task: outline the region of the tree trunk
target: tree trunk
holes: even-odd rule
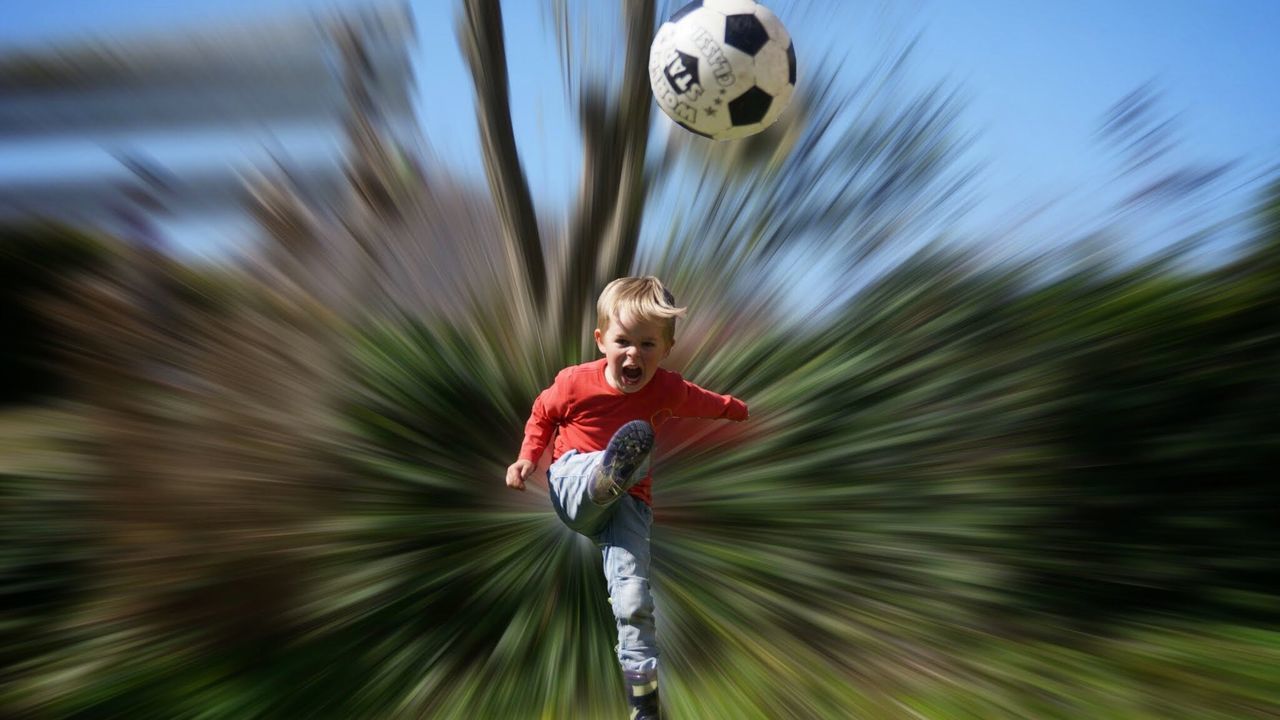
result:
[[[626,59],[619,96],[607,100],[598,88],[583,88],[579,112],[585,150],[581,190],[569,234],[569,250],[558,316],[560,344],[568,354],[591,352],[584,332],[592,323],[591,300],[609,280],[628,273],[634,258],[647,184],[644,167],[649,127],[650,105],[647,66],[649,46],[654,32],[654,0],[625,0]]]
[[[475,87],[477,111],[485,166],[491,192],[502,223],[513,281],[523,284],[539,312],[545,308],[547,291],[545,264],[537,220],[528,184],[521,165],[514,138],[509,99],[508,73],[500,4],[498,0],[463,0],[464,13],[459,23],[459,34]]]

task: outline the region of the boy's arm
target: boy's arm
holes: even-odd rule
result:
[[[737,421],[745,421],[748,417],[748,407],[743,401],[731,396],[717,394],[681,378],[683,397],[671,411],[675,417],[722,419]]]
[[[523,491],[525,487],[524,482],[533,473],[557,426],[564,413],[564,403],[558,388],[559,376],[557,382],[539,394],[534,403],[529,419],[526,424],[524,439],[517,460],[508,467],[505,480],[508,487]]]
[[[536,465],[551,440],[558,422],[563,414],[556,385],[552,385],[539,394],[535,401],[529,418],[526,424],[524,438],[518,458],[532,462]]]

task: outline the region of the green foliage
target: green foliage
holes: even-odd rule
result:
[[[689,355],[686,375],[751,401],[752,421],[737,427],[675,421],[661,431],[654,539],[667,703],[683,717],[896,717],[1262,717],[1280,692],[1263,667],[1274,661],[1275,543],[1264,526],[1277,498],[1268,463],[1274,456],[1275,284],[1261,258],[1194,275],[1161,265],[1102,275],[1080,272],[1038,284],[1032,269],[981,268],[955,253],[920,254],[808,329],[767,326],[719,334],[720,344]],[[113,505],[90,416],[33,414],[17,419],[2,476],[6,663],[14,673],[0,696],[30,717],[615,717],[623,712],[611,655],[612,629],[595,549],[556,522],[541,486],[516,494],[500,486],[531,400],[551,371],[493,324],[395,318],[307,330],[343,356],[326,389],[334,419],[310,424],[325,442],[282,446],[335,464],[291,499],[304,513],[262,517],[203,550],[183,543],[184,527]],[[134,583],[155,571],[158,596],[199,599],[219,615],[164,603],[120,613],[116,602],[144,597],[104,583],[131,533],[153,532],[178,554],[135,559]],[[280,327],[209,356],[231,338],[188,331],[190,358],[237,357],[261,347],[312,358],[315,348]],[[246,453],[250,437],[222,425],[222,453]],[[233,537],[289,560],[263,565]],[[216,496],[205,495],[188,510],[227,513]],[[150,402],[173,402],[172,390],[140,384]],[[252,589],[265,605],[235,605],[234,588]],[[229,610],[257,623],[205,625]],[[286,543],[251,540],[272,527],[293,539]],[[200,591],[174,595],[173,573]],[[188,518],[179,494],[163,512]],[[181,456],[167,454],[167,475],[183,471]],[[286,378],[296,365],[259,365]],[[680,342],[698,345],[691,327]]]
[[[1280,419],[1272,409],[1280,402],[1280,385],[1272,369],[1280,359],[1273,307],[1277,286],[1264,274],[1244,274],[1233,268],[1192,277],[1157,263],[1115,276],[1087,276],[1049,287],[1029,297],[1018,311],[1045,315],[1052,309],[1062,320],[1054,326],[1029,324],[1028,346],[1052,348],[1061,381],[1055,391],[1054,444],[1060,470],[1032,532],[1028,591],[1077,619],[1161,609],[1251,616],[1256,609],[1223,602],[1222,588],[1273,593],[1280,578],[1269,561],[1280,547],[1270,528],[1280,491],[1269,470],[1280,457],[1273,439],[1280,430]]]
[[[512,698],[520,698],[523,714],[558,718],[568,706],[592,717],[610,717],[620,704],[611,701],[621,690],[610,656],[612,622],[592,546],[560,525],[547,508],[544,486],[512,499],[496,492],[537,387],[519,383],[512,357],[479,331],[437,320],[381,326],[358,332],[351,346],[354,395],[346,409],[356,440],[347,455],[353,464],[350,485],[342,491],[343,524],[333,538],[345,550],[334,559],[356,572],[339,576],[328,601],[336,618],[351,616],[353,607],[363,607],[371,627],[390,631],[386,641],[403,661],[404,674],[387,680],[388,708],[413,698],[414,715],[445,718],[496,717],[513,713]],[[379,717],[370,705],[361,714]]]

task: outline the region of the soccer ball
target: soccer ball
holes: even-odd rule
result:
[[[659,29],[651,47],[649,69],[652,89],[659,106],[672,120],[693,133],[717,140],[738,139],[758,132],[772,124],[787,106],[793,94],[796,78],[796,59],[790,36],[776,16],[767,8],[751,0],[694,0],[671,16]]]

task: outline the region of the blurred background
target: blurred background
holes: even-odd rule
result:
[[[593,359],[594,298],[622,274],[658,274],[690,311],[667,367],[751,405],[750,423],[671,422],[660,432],[653,537],[665,704],[674,718],[1263,718],[1280,716],[1280,574],[1277,570],[1280,426],[1280,97],[1274,91],[1280,6],[1270,2],[1078,3],[770,1],[798,48],[797,97],[777,124],[749,140],[719,144],[684,133],[653,108],[645,66],[654,29],[683,3],[652,0],[414,0],[410,2],[54,0],[5,8],[0,45],[0,718],[624,718],[625,707],[597,550],[549,513],[545,483],[515,494],[502,485],[533,399],[562,366]]]

